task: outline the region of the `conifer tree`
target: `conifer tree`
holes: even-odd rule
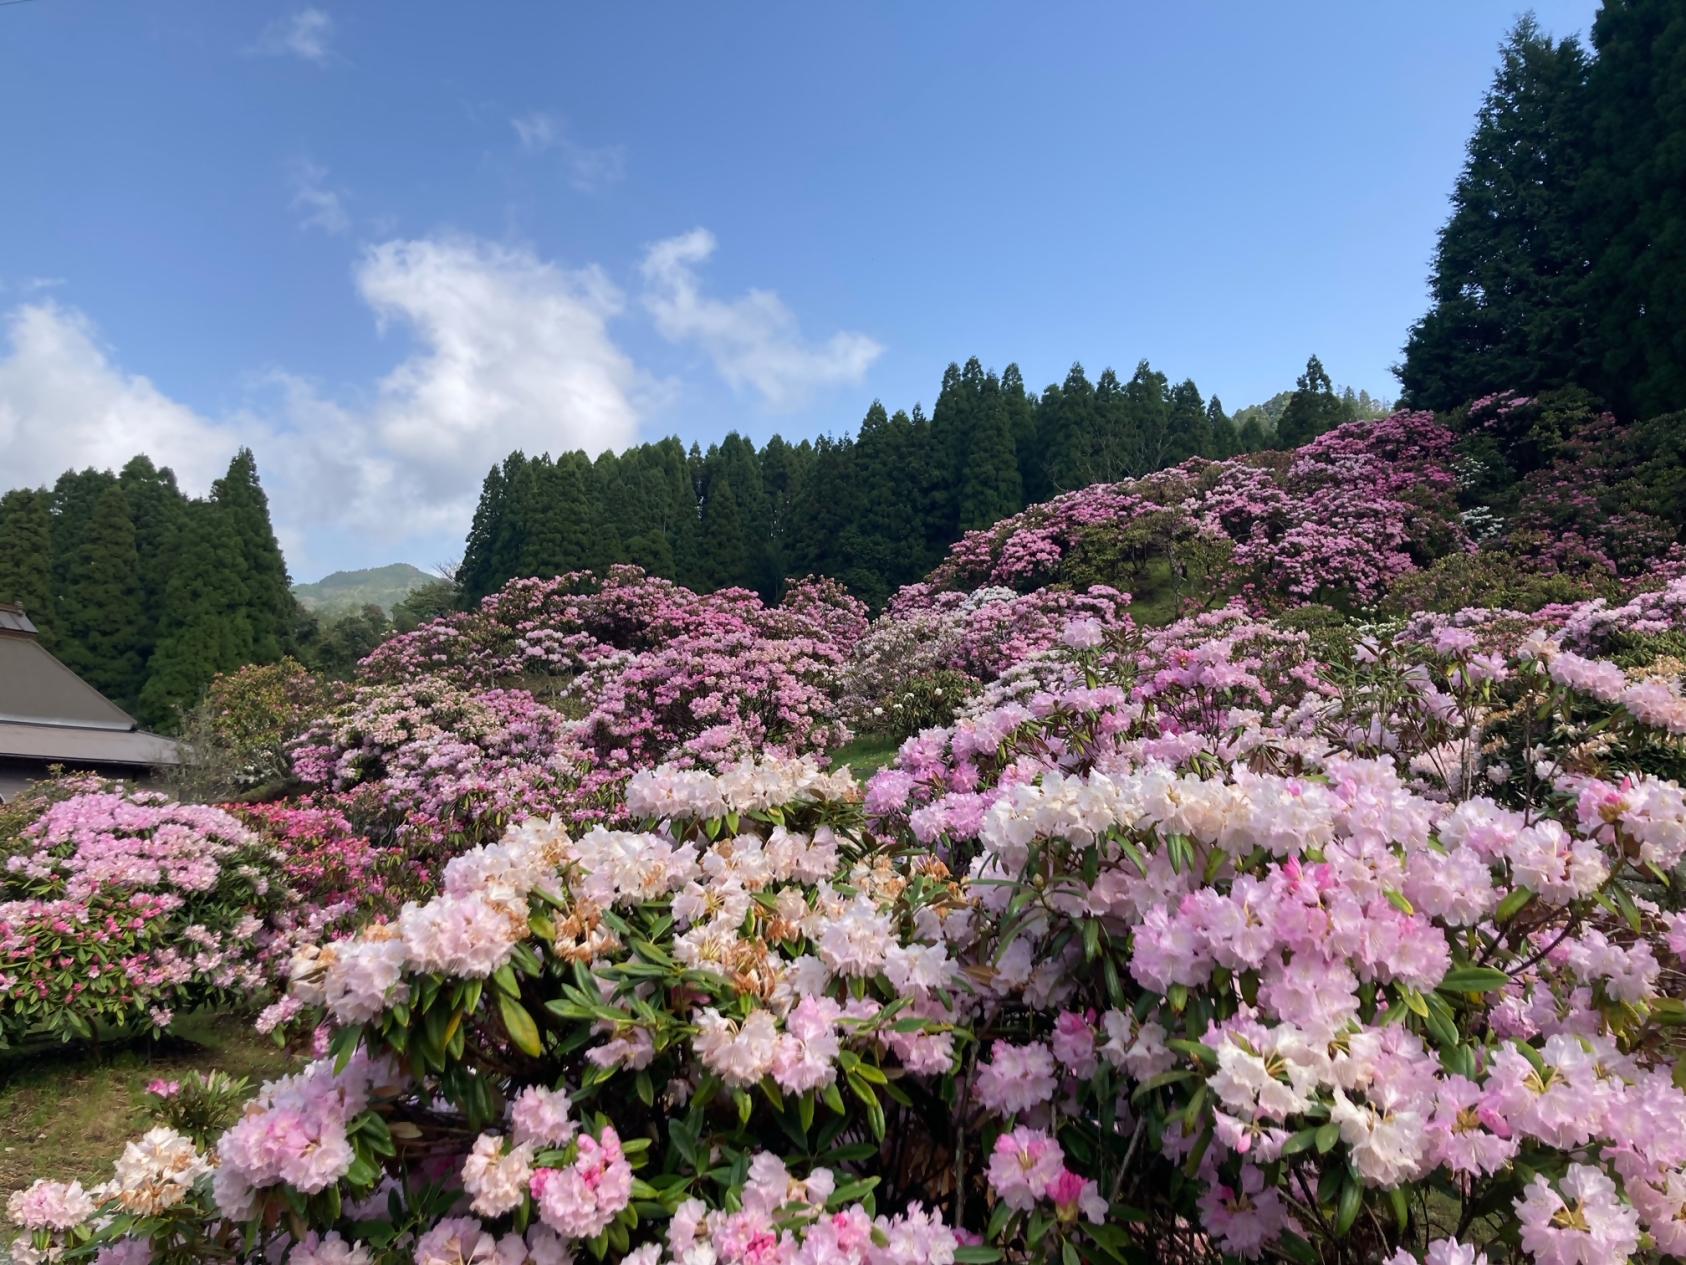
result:
[[[1130,464],[1115,478],[1148,474],[1179,460],[1172,437],[1168,380],[1164,374],[1152,369],[1147,360],[1141,360],[1123,391],[1126,414],[1135,443],[1130,455]]]
[[[255,641],[249,611],[244,554],[239,540],[228,531],[221,507],[211,502],[192,502],[185,513],[159,623],[158,640],[139,699],[141,719],[156,727],[173,728],[183,709],[195,703],[214,676],[253,661]]]
[[[1430,310],[1410,331],[1399,376],[1412,406],[1445,411],[1495,389],[1535,390],[1565,385],[1584,375],[1586,366],[1582,298],[1589,257],[1577,204],[1587,152],[1587,58],[1577,38],[1553,42],[1529,14],[1519,20],[1502,47],[1500,64],[1480,111],[1452,197],[1452,214],[1439,236],[1432,267]]]
[[[745,536],[743,517],[729,479],[722,475],[710,486],[702,517],[702,550],[701,567],[704,583],[710,589],[739,585],[749,568],[750,551]]]
[[[1000,393],[1013,439],[1023,498],[1028,504],[1043,499],[1040,484],[1043,472],[1039,442],[1035,399],[1027,392],[1019,365],[1010,362],[1001,375]]]
[[[55,597],[63,588],[81,542],[85,538],[101,495],[117,481],[109,472],[89,468],[80,471],[70,470],[63,473],[54,484],[51,494],[50,511],[52,516],[53,566]]]
[[[1584,385],[1597,390],[1626,417],[1645,418],[1686,407],[1686,14],[1678,0],[1605,0],[1592,26],[1595,55],[1588,77],[1590,152],[1579,211],[1587,218],[1586,255],[1593,261],[1582,304],[1594,324],[1591,333],[1599,363]]]
[[[943,547],[957,535],[959,520],[959,486],[971,424],[974,391],[962,378],[962,369],[952,361],[944,373],[931,418],[931,461],[935,473],[933,501],[929,508],[926,536],[933,549]]]
[[[126,498],[134,528],[142,601],[142,659],[148,659],[155,647],[158,615],[162,608],[176,538],[187,501],[178,488],[173,471],[156,467],[143,453],[132,458],[119,473],[118,482]]]
[[[1018,470],[1016,445],[998,381],[990,374],[986,379],[974,413],[959,497],[959,531],[964,532],[989,526],[1023,508],[1022,487]]]
[[[458,576],[460,599],[465,609],[471,609],[494,588],[494,547],[503,518],[508,511],[506,495],[507,491],[503,466],[495,465],[487,472],[466,542]]]
[[[1197,386],[1192,379],[1186,379],[1169,391],[1167,413],[1167,443],[1163,465],[1176,465],[1193,456],[1210,455],[1215,444],[1204,402]]]
[[[49,510],[50,495],[43,490],[17,489],[0,496],[0,602],[20,604],[37,628],[42,644],[50,648],[55,644],[57,619],[53,591],[52,560],[52,522]]]
[[[124,493],[115,481],[103,491],[65,573],[65,582],[57,604],[57,618],[61,635],[60,658],[83,678],[120,706],[132,707],[141,687],[144,611],[134,528]]]
[[[673,555],[672,577],[682,584],[695,585],[701,567],[701,542],[700,509],[695,484],[690,473],[688,459],[682,444],[677,438],[668,438],[657,445],[658,464],[663,490],[663,522]]]
[[[1081,478],[1084,483],[1117,481],[1134,471],[1143,442],[1122,383],[1113,369],[1109,367],[1102,371],[1094,386],[1092,422],[1086,435],[1079,433],[1070,436],[1073,448],[1082,450]]]
[[[1236,454],[1239,449],[1234,425],[1225,412],[1218,396],[1214,395],[1207,403],[1207,430],[1210,446],[1202,455],[1215,459],[1224,459]]]
[[[260,484],[252,450],[242,448],[231,462],[225,475],[212,485],[211,502],[221,513],[223,529],[231,535],[241,558],[239,570],[245,586],[245,611],[252,639],[251,662],[275,662],[289,648],[298,610],[283,557],[272,527],[267,498]]]
[[[1298,447],[1346,420],[1339,396],[1334,393],[1331,381],[1317,356],[1311,355],[1304,373],[1297,379],[1296,388],[1278,422],[1276,447],[1287,449]]]
[[[1091,454],[1097,427],[1094,386],[1088,381],[1081,363],[1074,363],[1062,385],[1045,394],[1039,417],[1042,421],[1046,468],[1046,491],[1051,495],[1085,486],[1094,481],[1095,469]]]

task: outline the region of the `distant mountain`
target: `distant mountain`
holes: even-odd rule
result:
[[[393,607],[411,592],[435,577],[410,564],[394,563],[383,567],[335,572],[314,583],[294,585],[292,591],[302,606],[317,613],[334,613],[357,609],[365,605],[378,605],[390,615]]]

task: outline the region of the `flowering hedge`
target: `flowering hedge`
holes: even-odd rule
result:
[[[1514,611],[1476,608],[1361,626],[1305,598],[1366,604],[1430,559],[1468,547],[1453,497],[1450,434],[1411,414],[1335,431],[1294,453],[1184,466],[1132,484],[1075,493],[963,541],[929,584],[905,589],[873,625],[832,586],[805,583],[778,609],[738,591],[702,598],[631,571],[514,583],[473,613],[436,622],[370,656],[366,682],[292,752],[311,802],[250,810],[321,914],[308,928],[284,918],[289,993],[262,1021],[312,1032],[317,1060],[266,1086],[227,1127],[186,1105],[124,1151],[108,1184],[38,1183],[9,1201],[26,1263],[74,1250],[114,1265],[225,1259],[288,1265],[557,1265],[587,1258],[647,1265],[1123,1265],[1264,1259],[1366,1265],[1659,1261],[1686,1255],[1686,901],[1686,584],[1673,561],[1607,579],[1619,596]],[[1198,546],[1227,579],[1194,609],[1147,628],[1110,583],[1148,543],[1186,561]],[[864,788],[822,761],[855,721],[910,695],[925,721]]]
[[[75,1040],[169,1026],[176,1010],[243,999],[264,989],[287,952],[286,931],[298,917],[278,854],[221,809],[168,802],[164,796],[76,777],[37,793],[35,801],[12,811],[32,819],[0,846],[0,1047],[37,1034]]]
[[[443,677],[421,677],[404,685],[362,686],[293,744],[293,775],[381,843],[397,843],[415,857],[437,863],[469,843],[496,836],[513,814],[553,812],[575,786],[587,762],[587,755],[570,737],[566,718],[521,690],[467,689]]]
[[[447,864],[439,894],[355,938],[302,949],[291,970],[295,1005],[335,1026],[328,1057],[264,1091],[244,1119],[190,1163],[176,1203],[148,1220],[104,1224],[182,1256],[284,1251],[287,1261],[560,1261],[572,1254],[682,1262],[1229,1259],[1618,1261],[1686,1250],[1686,1094],[1674,1084],[1686,935],[1676,871],[1686,851],[1686,803],[1677,784],[1624,765],[1625,752],[1686,733],[1678,690],[1573,651],[1539,628],[1500,650],[1463,627],[1366,645],[1347,669],[1310,662],[1303,638],[1230,612],[1152,633],[1083,625],[1027,663],[1046,684],[911,743],[862,798],[849,777],[789,759],[639,772],[625,786],[626,831],[534,819]],[[111,1216],[44,1187],[30,1206],[72,1202],[76,1228],[35,1225],[43,1249]]]
[[[1197,605],[1243,589],[1273,607],[1315,600],[1373,606],[1393,583],[1435,559],[1470,547],[1455,495],[1454,434],[1428,413],[1401,412],[1381,421],[1344,424],[1291,453],[1263,453],[1217,462],[1197,458],[1142,478],[1073,491],[961,538],[931,578],[935,587],[963,589],[994,582],[1023,590],[1058,582],[1086,587],[1097,580],[1135,590],[1156,582],[1154,568],[1198,583],[1177,585],[1178,594]]]

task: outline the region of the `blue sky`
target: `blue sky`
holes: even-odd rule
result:
[[[455,558],[484,469],[510,448],[594,451],[673,433],[705,443],[734,428],[758,439],[850,430],[875,396],[893,408],[931,402],[944,364],[974,354],[996,368],[1016,359],[1035,388],[1062,377],[1072,360],[1129,371],[1140,357],[1237,407],[1281,390],[1315,350],[1338,381],[1391,396],[1390,363],[1424,300],[1426,265],[1476,108],[1516,8],[1480,0],[1350,3],[503,4],[37,0],[0,7],[0,149],[8,176],[0,202],[0,486],[48,481],[67,465],[115,465],[142,448],[201,492],[240,442],[254,446],[295,577],[401,559],[427,565]],[[1548,31],[1586,31],[1594,0],[1549,0],[1534,7]]]

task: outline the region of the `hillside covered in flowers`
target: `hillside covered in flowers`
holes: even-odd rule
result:
[[[0,1044],[166,1030],[195,1007],[234,1006],[299,1055],[298,1069],[244,1102],[214,1079],[160,1092],[157,1124],[126,1147],[105,1183],[42,1181],[9,1196],[13,1260],[364,1265],[625,1261],[638,1265],[1131,1265],[1135,1262],[1609,1263],[1686,1255],[1686,876],[1686,569],[1659,488],[1606,418],[1559,425],[1576,401],[1507,395],[1446,419],[1413,412],[1339,426],[1295,450],[1182,464],[1061,495],[959,539],[936,568],[873,612],[834,580],[793,581],[775,603],[740,588],[700,594],[630,567],[523,580],[380,645],[349,684],[317,683],[295,665],[249,668],[218,681],[194,722],[196,804],[84,778],[47,784],[0,814]]]

